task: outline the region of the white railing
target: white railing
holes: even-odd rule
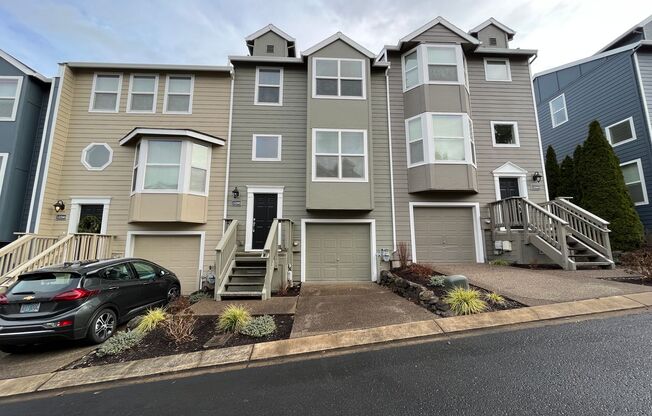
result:
[[[278,254],[279,248],[278,243],[279,221],[278,219],[274,219],[269,231],[263,250],[262,255],[263,258],[267,259],[266,266],[266,270],[264,282],[264,287],[262,299],[264,300],[271,297],[271,288],[275,269],[276,270],[278,262]]]
[[[57,242],[58,237],[42,236],[34,234],[23,234],[16,240],[4,247],[0,249],[0,279],[9,272],[45,250]]]
[[[223,235],[215,249],[216,253],[216,285],[215,296],[223,289],[228,280],[229,275],[233,267],[233,264],[238,246],[237,242],[238,220],[229,220],[228,225]]]

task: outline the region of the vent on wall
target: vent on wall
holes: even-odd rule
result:
[[[269,53],[274,53],[274,45],[266,45],[266,52]]]
[[[489,40],[489,44],[492,46],[496,46],[497,44],[497,39],[494,37],[490,37]]]

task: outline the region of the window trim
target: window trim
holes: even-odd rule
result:
[[[89,171],[102,171],[108,167],[112,163],[113,157],[113,150],[108,143],[94,142],[86,146],[82,151],[81,158],[81,162],[84,167]],[[106,148],[109,152],[109,158],[107,162],[100,167],[94,167],[87,163],[86,156],[89,150],[95,146],[102,146]]]
[[[256,68],[255,80],[254,103],[255,105],[272,106],[283,106],[283,95],[284,73],[284,68],[282,67],[261,66]],[[259,102],[259,87],[270,87],[279,88],[279,99],[278,103],[268,102]],[[279,70],[279,85],[265,84],[260,84],[259,77],[259,73],[261,69],[266,70]]]
[[[518,179],[519,192],[519,196],[526,199],[530,196],[528,194],[527,179],[528,171],[524,169],[512,162],[510,160],[498,168],[492,171],[494,178],[494,185],[496,198],[496,202],[501,200],[500,187],[500,178],[514,178]]]
[[[485,57],[483,60],[484,64],[485,77],[485,81],[490,82],[512,82],[511,66],[509,58],[489,58]],[[487,69],[488,61],[502,61],[506,63],[507,79],[489,79]]]
[[[165,114],[172,114],[185,115],[192,114],[193,100],[194,96],[194,92],[195,76],[192,74],[166,74],[166,80],[162,113]],[[170,79],[172,77],[190,77],[190,93],[172,93],[172,95],[189,95],[189,102],[188,111],[171,111],[167,110],[168,95],[170,95],[169,91]]]
[[[633,116],[631,116],[625,119],[624,119],[605,127],[605,134],[608,141],[612,147],[616,147],[629,142],[636,140],[637,138],[635,127],[633,119]],[[627,121],[629,121],[630,128],[632,133],[632,137],[614,144],[612,141],[611,135],[610,128]]]
[[[0,153],[0,196],[2,196],[4,181],[8,163],[9,161],[9,153]]]
[[[312,182],[331,182],[340,183],[344,182],[365,183],[369,182],[369,155],[367,135],[367,130],[359,129],[340,129],[312,128],[312,146],[311,150],[312,168]],[[316,142],[317,132],[338,132],[338,151],[337,155],[339,159],[338,166],[338,178],[320,178],[316,176],[316,157],[318,156],[316,152]],[[341,133],[347,133],[345,132],[363,133],[363,141],[364,155],[352,155],[350,156],[364,157],[364,178],[342,178],[341,175],[342,166],[341,161],[342,156],[341,149]],[[332,156],[336,154],[328,154]]]
[[[17,80],[16,92],[13,98],[14,99],[14,103],[12,111],[11,116],[7,117],[0,117],[0,122],[5,121],[14,122],[16,119],[18,107],[20,101],[23,81],[24,76],[0,76],[0,80]],[[8,96],[4,97],[4,96],[0,98],[10,99],[12,98]]]
[[[638,159],[631,160],[620,164],[621,170],[622,172],[622,167],[626,165],[636,164],[638,169],[639,177],[639,182],[642,188],[644,200],[640,202],[636,202],[632,201],[636,207],[637,206],[648,205],[649,203],[648,194],[645,181],[644,174],[642,166],[642,158],[636,158]],[[629,183],[625,182],[626,185],[637,183],[638,182],[631,182]]]
[[[282,152],[282,135],[274,134],[252,134],[252,161],[257,161],[270,162],[281,161],[282,159],[281,150]],[[277,140],[277,158],[269,158],[257,157],[256,154],[257,147],[256,143],[258,137],[275,137]]]
[[[156,114],[159,83],[159,74],[149,73],[131,73],[130,76],[126,113],[145,114]],[[153,105],[151,111],[143,110],[132,110],[131,106],[133,91],[133,82],[135,76],[144,77],[154,77]],[[145,93],[136,93],[139,94],[147,94]]]
[[[554,98],[549,101],[549,105],[552,127],[553,128],[555,128],[562,125],[567,122],[568,122],[569,119],[567,110],[567,106],[565,98],[565,93],[562,93],[562,94]],[[556,100],[561,97],[562,98],[563,104],[563,109],[565,116],[565,121],[562,122],[558,124],[555,124],[554,114],[552,106],[552,102]]]
[[[364,59],[352,58],[341,58],[319,57],[312,57],[312,99],[333,99],[356,100],[366,100],[367,78],[367,72],[365,61]],[[336,77],[328,76],[321,76],[318,78],[329,79],[336,79],[337,81],[338,95],[318,95],[316,87],[317,83],[316,81],[318,77],[316,73],[317,63],[318,60],[333,61],[337,61],[338,74]],[[361,63],[362,67],[362,74],[361,78],[353,77],[342,77],[340,74],[341,69],[340,65],[341,61],[356,61]],[[341,96],[341,80],[360,80],[362,83],[362,96]]]
[[[493,147],[516,148],[520,147],[520,138],[518,128],[518,122],[514,121],[491,121],[490,124],[492,140]],[[498,144],[496,141],[494,125],[511,125],[513,129],[514,139],[515,143],[511,144]]]
[[[403,92],[406,92],[421,85],[464,85],[468,89],[467,73],[464,54],[460,45],[452,44],[436,43],[438,44],[421,44],[409,50],[401,55],[401,71],[403,84]],[[428,71],[427,54],[428,48],[451,48],[455,49],[455,53],[457,64],[457,73],[458,81],[430,81]],[[415,51],[417,51],[417,67],[419,78],[418,84],[408,88],[406,87],[405,66],[405,57]]]
[[[135,189],[131,190],[130,195],[139,194],[186,194],[202,196],[208,196],[210,187],[210,180],[212,160],[212,146],[199,143],[195,141],[182,138],[169,139],[158,137],[143,139],[138,143],[141,151],[135,150],[138,155],[138,161],[134,160],[134,164],[132,168],[132,183],[136,184]],[[150,141],[181,142],[178,183],[176,189],[144,189],[145,176],[147,171],[147,158]],[[190,179],[192,167],[192,145],[194,144],[207,147],[208,153],[208,157],[206,177],[205,192],[196,192],[190,190]],[[136,168],[138,168],[138,174],[134,182],[134,176]]]
[[[121,93],[123,85],[123,73],[119,72],[95,72],[93,79],[91,94],[89,102],[89,112],[104,113],[118,113],[120,107]],[[97,92],[104,93],[110,93],[117,94],[115,109],[113,110],[108,110],[94,109],[95,99]],[[116,74],[119,78],[118,79],[118,91],[96,91],[96,85],[98,76],[115,76]]]

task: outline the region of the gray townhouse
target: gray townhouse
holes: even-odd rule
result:
[[[625,32],[591,56],[544,71],[535,75],[534,84],[541,135],[544,147],[553,146],[560,161],[574,151],[587,137],[589,122],[598,120],[621,163],[621,168],[632,199],[649,236],[652,231],[652,209],[648,196],[652,191],[652,126],[650,116],[652,109],[652,15]]]
[[[39,186],[44,160],[40,157],[43,146],[47,146],[47,136],[49,119],[50,99],[56,86],[51,80],[40,74],[4,51],[0,50],[0,219],[0,248],[14,240],[17,232],[25,232],[28,228],[28,223],[32,221],[33,205],[37,205],[38,193],[34,192]]]

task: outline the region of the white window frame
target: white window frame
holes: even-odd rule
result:
[[[569,118],[568,115],[566,102],[564,93],[562,93],[562,94],[554,98],[549,101],[549,106],[551,118],[552,127],[555,128],[567,122]],[[555,124],[554,114],[552,105],[553,101],[557,100],[557,99],[561,98],[563,103],[563,109],[565,117],[565,119],[562,123]],[[557,110],[559,111],[557,112],[561,111],[563,110]]]
[[[629,142],[633,141],[637,139],[633,118],[631,116],[627,118],[617,122],[605,127],[605,132],[608,142],[613,146],[611,147],[616,147]],[[628,121],[629,123],[632,134],[632,138],[624,140],[614,144],[612,140],[610,128]]]
[[[115,72],[96,72],[94,74],[91,94],[89,102],[89,112],[106,113],[118,113],[120,106],[121,95],[123,79],[123,73]],[[117,94],[116,101],[115,110],[110,110],[94,109],[94,105],[95,101],[96,93],[108,93]],[[98,76],[118,76],[118,91],[97,91],[96,86]]]
[[[634,206],[640,206],[649,204],[648,194],[645,181],[644,174],[642,166],[642,160],[639,158],[627,162],[621,163],[620,166],[621,168],[626,165],[636,164],[637,166],[641,186],[642,186],[644,201],[640,202],[634,202]],[[631,184],[638,183],[636,182],[631,182],[629,183],[625,182],[626,185]]]
[[[166,74],[166,81],[164,99],[163,107],[162,112],[165,114],[192,114],[194,92],[195,76],[191,74]],[[167,104],[169,95],[189,95],[189,102],[188,111],[167,111]],[[170,77],[178,78],[176,77],[190,77],[190,93],[169,93]]]
[[[422,114],[421,114],[405,120],[406,143],[407,149],[406,148],[407,156],[408,167],[415,167],[423,165],[428,163],[428,154],[430,151],[430,147],[428,135],[428,129],[426,121]],[[411,163],[411,156],[409,130],[409,123],[414,119],[419,119],[420,121],[422,133],[422,143],[424,160],[420,162],[415,163]],[[417,140],[413,140],[416,142]]]
[[[409,140],[407,130],[405,136],[408,156],[407,160],[407,167],[410,168],[426,164],[459,164],[476,166],[476,158],[475,141],[474,141],[472,120],[467,113],[426,112],[406,120],[405,128],[408,129],[407,122],[419,117],[425,117],[422,120],[422,127],[424,134],[424,161],[413,164],[410,163],[409,152]],[[464,121],[463,128],[465,136],[464,139],[465,161],[457,161],[435,160],[435,144],[434,129],[432,116],[462,116]]]
[[[108,167],[112,163],[113,157],[113,151],[111,147],[106,143],[92,142],[82,150],[81,159],[82,164],[87,170],[92,171],[102,171]],[[100,167],[94,167],[88,164],[86,160],[86,156],[89,150],[95,146],[102,146],[106,148],[109,152],[109,160],[105,164]]]
[[[283,95],[284,73],[284,67],[274,67],[264,66],[262,67],[256,67],[255,84],[255,90],[254,105],[277,106],[283,106]],[[259,102],[259,87],[270,87],[279,88],[279,99],[278,103],[268,102]],[[279,85],[265,84],[260,84],[259,73],[261,69],[266,70],[279,70]]]
[[[162,138],[153,138],[149,139],[141,139],[140,144],[139,160],[134,162],[132,173],[132,184],[136,166],[138,169],[138,173],[135,181],[136,185],[135,190],[131,190],[131,196],[137,193],[146,194],[187,194],[203,196],[208,196],[212,158],[212,147],[208,144],[200,143],[184,139],[176,139],[170,140]],[[181,142],[181,146],[178,184],[177,189],[145,189],[144,184],[147,167],[147,162],[148,146],[150,141],[160,141]],[[208,161],[207,166],[205,192],[200,192],[190,191],[190,179],[192,164],[192,144],[202,145],[208,148]]]
[[[252,161],[281,161],[282,159],[281,153],[282,149],[282,136],[275,134],[254,134],[252,137]],[[257,146],[257,137],[273,137],[277,139],[277,158],[265,158],[256,156]]]
[[[510,60],[507,58],[489,58],[485,57],[483,60],[484,62],[485,80],[488,82],[511,82],[512,80]],[[507,79],[489,79],[487,69],[488,61],[500,61],[505,62],[506,66],[507,74]]]
[[[2,196],[2,193],[5,175],[9,158],[9,153],[0,153],[0,196]]]
[[[353,58],[338,58],[312,57],[312,98],[325,99],[336,99],[359,100],[366,100],[366,83],[367,81],[366,66],[365,60]],[[333,79],[337,80],[338,95],[317,95],[316,83],[317,78],[326,79]],[[341,80],[360,80],[362,83],[362,96],[341,96]],[[361,63],[362,67],[362,77],[344,77],[340,75],[341,69],[341,61],[356,61]],[[338,75],[334,77],[332,76],[321,76],[317,77],[317,73],[316,69],[318,60],[331,61],[337,61]]]
[[[453,44],[422,44],[402,54],[401,59],[402,66],[401,71],[403,84],[403,91],[405,92],[424,84],[437,85],[464,85],[468,88],[467,75],[465,65],[465,58],[461,46]],[[439,48],[455,49],[457,72],[458,81],[432,81],[429,79],[428,66],[428,49],[434,49]],[[417,51],[417,61],[419,77],[419,81],[416,85],[406,88],[405,67],[405,57],[415,51]]]
[[[72,197],[68,225],[68,234],[73,234],[77,233],[81,211],[81,205],[103,205],[102,223],[101,226],[100,234],[107,234],[108,230],[109,209],[111,201],[111,197]]]
[[[17,111],[20,99],[20,95],[22,90],[23,76],[0,76],[0,80],[16,80],[17,82],[16,91],[14,97],[8,96],[0,96],[0,98],[5,99],[13,99],[14,103],[12,111],[11,116],[7,117],[0,117],[0,121],[8,121],[12,122],[16,120]]]
[[[132,73],[130,76],[127,105],[126,111],[129,113],[145,114],[156,113],[158,92],[159,84],[159,74],[147,73]],[[153,102],[151,110],[132,110],[131,107],[132,97],[134,93],[133,88],[134,77],[154,77],[154,81]],[[150,93],[144,93],[140,92],[136,94],[146,95]]]
[[[314,128],[312,130],[312,182],[351,182],[364,183],[369,181],[369,172],[368,174],[369,164],[367,134],[367,130],[357,129],[336,129]],[[326,132],[338,132],[338,154],[316,154],[316,142],[317,132],[321,131]],[[363,135],[363,141],[364,155],[356,155],[342,154],[341,149],[341,144],[342,134],[347,132],[362,133]],[[338,178],[320,178],[316,176],[316,156],[338,156]],[[349,156],[364,157],[364,178],[342,178],[342,156]]]
[[[493,147],[508,147],[515,148],[520,147],[520,141],[518,127],[518,122],[512,121],[491,121],[490,124],[491,132]],[[494,125],[511,125],[513,129],[514,140],[515,142],[511,144],[500,144],[496,142],[495,132]]]

